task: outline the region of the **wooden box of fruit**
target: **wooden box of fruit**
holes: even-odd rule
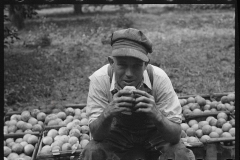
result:
[[[215,116],[220,112],[226,112],[227,114],[231,114],[234,118],[235,116],[235,94],[236,93],[233,92],[229,93],[217,93],[210,95],[193,95],[183,96],[179,97],[179,100],[182,107],[183,121],[187,119],[198,119],[205,116]]]
[[[23,160],[35,160],[37,151],[39,146],[40,140],[40,133],[38,132],[35,132],[31,133],[20,133],[8,134],[4,134],[4,160],[16,160],[21,158]]]
[[[217,157],[217,159],[221,159],[222,157],[233,158],[235,157],[234,153],[235,147],[235,105],[235,93],[224,93],[222,94],[215,94],[214,98],[208,95],[199,96],[191,96],[179,97],[180,102],[183,108],[183,115],[185,119],[181,125],[182,129],[182,139],[188,147],[204,147],[206,151],[206,157]],[[199,141],[202,143],[200,145]]]
[[[41,140],[37,154],[37,159],[44,159],[48,158],[59,159],[65,158],[73,156],[78,157],[82,150],[88,143],[90,139],[89,134],[88,120],[86,113],[86,109],[84,106],[81,110],[79,107],[75,107],[76,109],[72,107],[67,106],[64,111],[59,112],[54,114],[54,113],[47,115],[45,121],[45,125]]]

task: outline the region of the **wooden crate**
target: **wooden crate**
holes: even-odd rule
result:
[[[24,133],[20,134],[22,133],[16,134],[5,134],[4,136],[4,140],[8,139],[9,138],[14,138],[15,141],[17,138],[22,138],[25,136],[23,135],[29,134],[34,135],[38,137],[38,142],[35,144],[33,153],[31,157],[31,160],[35,160],[36,159],[36,155],[38,150],[41,139],[41,133],[37,132],[32,132],[34,133]]]
[[[74,156],[74,160],[75,159],[79,156],[82,151],[82,149],[78,150],[75,150],[74,152],[71,150],[67,151],[63,151],[53,152],[49,154],[44,154],[40,153],[41,150],[43,146],[43,141],[42,143],[43,138],[47,135],[47,132],[51,129],[58,129],[64,126],[46,126],[44,129],[38,149],[36,156],[36,160],[64,160],[68,159],[72,156]]]

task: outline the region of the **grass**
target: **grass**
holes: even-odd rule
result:
[[[126,12],[124,18],[124,23],[118,19],[120,12],[104,12],[96,14],[92,13],[84,16],[78,17],[69,14],[65,17],[59,18],[55,15],[51,16],[43,23],[43,21],[28,21],[25,29],[19,32],[21,40],[17,42],[10,48],[4,50],[4,91],[5,101],[8,106],[14,106],[18,105],[23,106],[46,105],[54,101],[57,103],[86,103],[89,84],[88,78],[92,73],[103,65],[107,63],[106,57],[111,54],[111,46],[102,44],[101,40],[110,35],[112,31],[128,26],[142,30],[153,41],[153,53],[150,55],[151,63],[164,69],[171,79],[174,88],[178,95],[197,94],[203,94],[213,92],[229,92],[235,90],[235,65],[235,23],[233,17],[234,11],[227,10],[223,11],[214,10],[208,11],[200,11],[196,12],[162,9],[152,7],[150,8],[145,8],[142,13]],[[22,45],[23,43],[38,42],[43,31],[48,34],[52,45],[44,47],[39,47],[38,44],[27,47]]]

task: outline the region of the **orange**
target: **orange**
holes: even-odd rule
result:
[[[206,120],[208,122],[210,122],[211,119],[215,117],[212,116],[208,116]]]
[[[190,137],[188,137],[187,140],[188,143],[192,143],[199,142],[197,138],[192,136]]]
[[[228,132],[223,132],[221,135],[221,137],[232,137],[232,135]]]
[[[186,116],[186,115],[191,113],[193,112],[189,109],[186,109],[183,111],[183,115]]]
[[[217,101],[212,101],[210,105],[211,108],[215,108],[216,110],[218,103]]]
[[[216,112],[218,110],[215,108],[211,108],[210,111],[212,112]]]
[[[64,143],[62,146],[62,151],[72,150],[71,149],[72,145],[69,143]]]
[[[27,155],[31,156],[34,150],[34,146],[31,144],[27,144],[24,148],[24,153]]]
[[[190,96],[187,100],[188,103],[195,103],[195,98],[191,97]]]
[[[227,103],[225,103],[222,107],[221,111],[222,110],[223,111],[227,111],[227,106],[231,105]]]
[[[224,123],[222,126],[223,133],[224,132],[228,132],[232,127],[233,126],[229,123]]]
[[[184,101],[181,99],[179,99],[180,105],[183,106],[185,105]]]
[[[80,138],[81,140],[85,139],[90,140],[90,138],[88,134],[82,134]],[[182,131],[186,134],[183,130]]]
[[[49,136],[47,136],[43,138],[42,141],[44,145],[51,145],[53,142],[53,138]]]
[[[190,108],[192,111],[196,109],[200,109],[200,107],[198,103],[192,103],[192,105],[190,105]]]
[[[186,130],[186,134],[189,136],[195,136],[195,130],[193,128],[189,128]]]
[[[225,104],[226,110],[227,110],[231,112],[233,112],[235,110],[235,106],[234,105],[226,104],[228,103]]]
[[[216,132],[211,132],[209,135],[210,138],[219,138],[219,134]]]
[[[229,93],[227,96],[228,100],[231,101],[235,101],[235,93]]]
[[[12,151],[9,147],[5,146],[4,147],[4,157],[7,157]]]
[[[203,110],[210,110],[211,108],[212,107],[208,104],[204,105],[206,106],[203,106]]]
[[[205,135],[209,135],[212,131],[212,127],[209,125],[204,125],[202,128],[203,134]]]
[[[207,135],[203,135],[200,139],[200,141],[203,143],[205,143],[211,138]]]
[[[197,102],[200,106],[205,106],[206,104],[206,100],[205,99],[201,97],[202,98],[197,99],[196,103]]]
[[[216,131],[217,127],[216,126],[212,126],[212,132]]]
[[[210,125],[212,126],[216,126],[217,124],[217,122],[218,120],[214,118],[212,118],[209,122]]]
[[[21,119],[25,122],[27,122],[31,116],[29,111],[23,111],[21,114]]]
[[[195,120],[193,119],[189,121],[188,124],[191,128],[194,124],[198,124],[199,123]]]
[[[197,129],[199,130],[196,130],[196,135],[199,139],[200,138],[204,135],[203,134],[201,129]]]
[[[222,128],[223,124],[227,122],[226,121],[224,118],[219,118],[217,121],[216,127],[217,125],[218,128]]]
[[[24,149],[22,145],[18,143],[14,143],[16,144],[13,144],[12,149],[12,151],[19,154],[22,153],[23,149]]]
[[[221,101],[223,104],[228,103],[228,97],[227,96],[223,96],[222,98],[221,96]]]
[[[215,132],[217,132],[221,137],[221,135],[223,132],[221,128],[216,128]]]
[[[231,128],[229,131],[230,134],[234,137],[235,137],[235,128]]]
[[[190,109],[190,106],[189,105],[185,105],[181,108],[184,110],[186,109]]]
[[[209,104],[210,106],[211,102],[211,101],[207,99],[206,102],[206,104]]]
[[[190,128],[188,124],[186,123],[181,123],[181,126],[182,130],[186,131],[189,127]]]
[[[202,110],[201,110],[197,108],[193,110],[193,113],[202,113]]]
[[[51,146],[47,145],[43,146],[40,152],[40,153],[45,154],[51,154]]]
[[[233,127],[235,127],[235,119],[231,119],[229,122],[232,126]]]
[[[89,126],[84,125],[84,126],[81,127],[81,131],[84,135],[85,132],[86,134],[89,133]]]
[[[90,141],[86,139],[82,139],[84,140],[81,140],[80,144],[83,149],[84,149],[89,142]]]
[[[208,125],[210,124],[206,121],[200,121],[198,124],[199,129],[202,129],[203,126]]]
[[[217,105],[217,110],[220,111],[224,108],[224,104],[220,103]]]
[[[192,127],[195,131],[199,129],[199,125],[198,124],[193,124],[195,125],[192,125],[191,129]]]

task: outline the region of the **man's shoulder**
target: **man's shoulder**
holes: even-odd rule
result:
[[[93,77],[98,78],[106,76],[108,76],[108,68],[109,64],[107,64],[103,66],[97,70],[89,77],[90,79],[90,81]]]
[[[158,78],[163,77],[161,78],[165,77],[169,77],[168,76],[164,70],[159,67],[152,65],[151,65],[153,69],[153,76],[156,77],[160,77]]]

